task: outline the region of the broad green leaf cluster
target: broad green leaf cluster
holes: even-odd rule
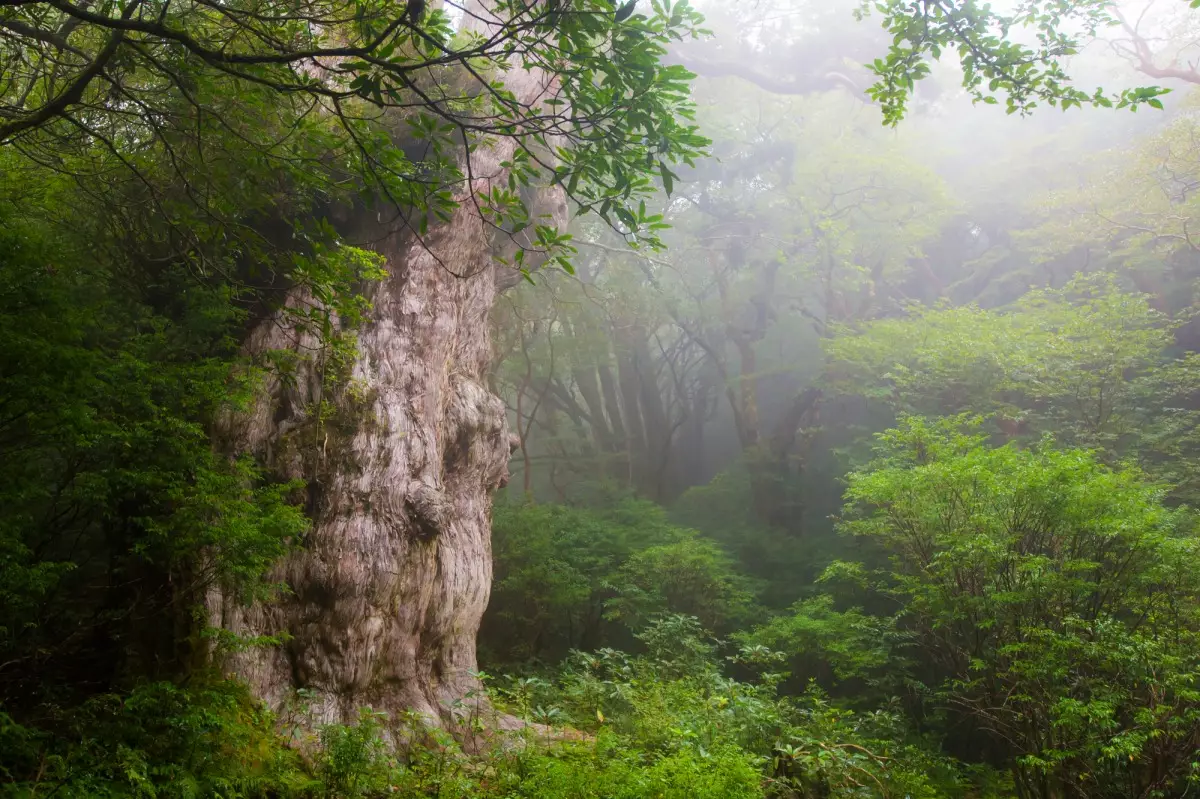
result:
[[[962,734],[990,739],[1008,759],[1024,795],[1051,795],[1058,790],[1082,791],[1088,796],[1177,795],[1197,777],[1190,753],[1200,716],[1200,674],[1193,654],[1200,629],[1200,608],[1196,604],[1200,543],[1191,511],[1166,509],[1162,492],[1133,467],[1115,470],[1100,463],[1091,452],[1076,449],[989,447],[981,434],[960,431],[961,418],[932,423],[913,416],[879,439],[877,462],[850,475],[845,533],[868,541],[888,557],[888,565],[868,573],[865,589],[893,599],[899,608],[893,623],[912,634],[914,676],[925,688],[924,703],[962,721]]]
[[[881,105],[886,123],[897,124],[904,116],[916,83],[931,74],[929,62],[954,54],[962,67],[962,84],[975,102],[996,105],[1002,96],[1007,114],[1029,114],[1041,104],[1066,109],[1090,106],[1137,109],[1142,104],[1162,110],[1161,96],[1170,90],[1159,86],[1138,87],[1111,93],[1099,88],[1088,92],[1075,86],[1064,62],[1100,31],[1118,24],[1117,4],[1106,0],[1035,0],[1016,4],[1004,11],[974,0],[938,0],[916,4],[895,0],[864,0],[858,12],[861,18],[877,12],[894,41],[887,54],[868,65],[878,81],[866,91]]]
[[[830,343],[833,383],[864,394],[896,411],[927,414],[970,412],[995,415],[999,434],[1027,441],[1048,433],[1064,444],[1100,449],[1111,462],[1131,457],[1156,474],[1175,483],[1182,496],[1191,496],[1194,489],[1191,466],[1198,420],[1187,399],[1198,389],[1195,355],[1175,353],[1173,332],[1180,324],[1152,307],[1148,296],[1123,290],[1110,276],[1078,277],[1060,289],[1031,292],[1009,307],[998,311],[969,307],[914,308],[911,316],[869,323],[859,334],[842,336]]]

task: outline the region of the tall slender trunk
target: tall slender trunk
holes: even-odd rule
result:
[[[601,400],[600,391],[595,368],[589,366],[573,369],[573,375],[580,394],[588,411],[589,424],[597,450],[602,455],[611,452],[614,446],[612,430],[610,430]]]
[[[628,336],[623,334],[617,341],[617,374],[626,433],[626,448],[629,459],[629,465],[626,477],[630,485],[640,489],[644,483],[646,462],[646,440],[640,406],[640,384],[632,350],[628,345]]]
[[[804,510],[797,479],[804,460],[794,457],[794,450],[801,430],[815,423],[822,391],[815,387],[810,387],[796,395],[782,417],[775,423],[770,438],[759,444],[747,455],[756,505],[761,518],[771,524],[795,530],[799,527]]]
[[[621,412],[617,389],[617,384],[612,373],[611,367],[607,364],[601,364],[597,369],[603,396],[606,412],[612,428],[612,433],[617,440],[622,441],[626,438],[626,434]]]
[[[742,427],[740,432],[742,449],[750,449],[757,445],[760,435],[760,421],[757,395],[758,395],[757,355],[754,348],[754,342],[742,335],[733,335],[732,339],[739,355],[738,398],[742,421]]]
[[[680,430],[676,456],[672,462],[672,480],[671,493],[676,496],[691,487],[699,484],[705,480],[706,455],[704,434],[709,412],[709,406],[715,384],[715,376],[707,369],[701,376],[698,382],[688,410],[688,416]]]
[[[633,341],[634,355],[633,364],[638,376],[639,398],[644,427],[646,454],[644,489],[647,495],[656,500],[662,500],[666,492],[666,471],[669,461],[672,432],[662,398],[645,331],[639,328],[635,331],[636,337]]]
[[[612,431],[616,452],[608,464],[607,475],[619,479],[628,480],[631,473],[631,465],[628,436],[625,429],[619,398],[618,384],[611,367],[608,363],[600,363],[597,368],[604,406]]]

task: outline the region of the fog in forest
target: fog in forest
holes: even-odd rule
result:
[[[680,174],[671,197],[654,208],[666,224],[664,252],[631,252],[609,227],[584,216],[571,226],[579,252],[575,275],[545,274],[502,297],[493,321],[497,364],[493,377],[521,441],[508,494],[561,502],[606,482],[667,506],[733,468],[758,444],[785,448],[788,490],[795,504],[784,512],[795,531],[828,528],[831,509],[838,507],[839,450],[903,404],[874,403],[840,383],[837,343],[871,328],[871,322],[908,317],[915,307],[972,307],[1001,313],[1035,289],[1061,289],[1078,275],[1111,275],[1122,289],[1149,295],[1152,309],[1174,316],[1192,303],[1186,223],[1193,132],[1188,83],[1171,79],[1163,111],[1117,115],[1102,109],[1045,110],[1025,117],[969,99],[956,66],[942,63],[916,85],[910,116],[894,129],[881,126],[879,109],[862,91],[874,80],[864,65],[886,51],[890,37],[870,21],[855,22],[856,5],[763,2],[702,7],[712,38],[680,44],[672,55],[699,76],[694,90],[712,156]],[[1072,75],[1085,87],[1121,88],[1145,83],[1136,47],[1151,45],[1161,62],[1188,65],[1200,56],[1187,10],[1160,3],[1123,10],[1139,31],[1105,30],[1070,61]],[[826,396],[804,412],[806,390],[826,388]],[[958,404],[956,410],[998,410]]]
[[[491,670],[529,662],[540,668],[605,646],[637,650],[639,630],[671,613],[697,617],[700,628],[745,647],[780,650],[783,693],[813,692],[861,712],[895,701],[953,757],[996,765],[999,752],[1077,723],[1081,737],[1049,746],[1069,761],[1093,744],[1115,759],[1122,738],[1104,690],[1093,684],[1069,700],[1044,684],[1018,701],[1005,692],[1026,690],[1011,672],[1030,646],[1031,610],[1063,636],[1074,621],[1091,630],[1074,643],[1054,640],[1063,663],[1092,662],[1077,647],[1108,646],[1086,621],[1096,593],[1070,599],[1031,575],[1063,558],[1107,559],[1078,539],[1061,513],[1098,524],[1079,490],[1099,465],[1134,469],[1160,488],[1165,509],[1195,500],[1195,243],[1190,209],[1199,168],[1194,94],[1195,20],[1181,4],[1122,5],[1125,24],[1103,30],[1068,63],[1084,88],[1143,86],[1156,66],[1177,69],[1161,110],[1039,109],[1030,116],[971,100],[956,64],[940,63],[916,86],[907,119],[889,128],[864,90],[875,79],[865,66],[888,50],[889,34],[853,16],[855,4],[768,2],[704,5],[712,39],[679,44],[673,56],[699,75],[694,91],[712,157],[679,174],[670,197],[654,207],[667,225],[664,250],[630,250],[610,227],[585,217],[574,221],[575,273],[543,273],[500,298],[494,316],[494,389],[504,398],[517,439],[510,486],[495,510],[495,587],[481,635],[481,659]],[[1090,787],[1037,784],[1039,768],[1020,766],[1014,791],[1019,796],[1182,795],[1179,788]],[[951,700],[926,680],[947,672],[964,682]],[[876,795],[845,772],[837,796]],[[972,535],[1002,551],[967,554]],[[1055,702],[1079,702],[1067,723]],[[1106,666],[1125,681],[1135,666]],[[997,466],[999,456],[1038,461]],[[902,477],[901,464],[931,470]]]
[[[1200,787],[1200,103],[1200,0],[1085,1],[613,0],[29,0],[0,7],[0,797],[223,799],[1185,799]]]

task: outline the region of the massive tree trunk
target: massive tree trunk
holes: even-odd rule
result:
[[[489,491],[506,481],[510,442],[504,406],[485,386],[489,359],[488,314],[501,283],[511,279],[494,264],[497,246],[513,250],[511,239],[491,236],[473,203],[465,201],[449,222],[431,229],[422,241],[407,232],[364,229],[361,236],[386,258],[389,277],[367,290],[373,309],[357,334],[357,355],[333,380],[334,361],[311,358],[292,381],[270,377],[253,411],[230,422],[224,436],[232,451],[255,454],[278,475],[306,479],[312,527],[300,549],[287,556],[273,574],[291,589],[274,601],[245,606],[218,592],[209,598],[214,624],[244,636],[287,635],[283,645],[254,648],[226,656],[224,667],[244,679],[272,708],[284,708],[298,689],[308,689],[313,724],[352,721],[364,705],[390,712],[412,710],[441,726],[453,726],[455,704],[477,687],[475,639],[491,586]],[[253,330],[246,348],[252,353],[287,349],[302,355],[318,343],[275,316]],[[462,190],[486,195],[492,182],[507,186],[507,172],[499,164],[513,156],[513,142],[502,139],[473,153],[473,175],[486,175]],[[565,219],[565,202],[560,191],[543,190],[531,211]],[[527,102],[545,91],[532,74],[515,71],[528,85],[511,87]]]

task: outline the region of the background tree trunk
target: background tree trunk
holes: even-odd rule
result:
[[[623,480],[628,480],[631,470],[628,437],[623,421],[616,380],[613,375],[610,365],[602,362],[598,367],[598,374],[606,411],[619,452],[619,457],[613,461],[607,473]]]
[[[596,369],[589,364],[575,369],[572,373],[581,396],[587,408],[592,435],[600,458],[603,459],[617,448],[603,408]]]
[[[645,439],[645,474],[642,484],[643,494],[656,501],[662,501],[666,492],[666,471],[669,463],[672,432],[660,391],[654,361],[650,353],[646,330],[639,328],[634,330],[631,342],[633,349],[633,366],[637,375]]]
[[[626,450],[629,462],[627,481],[637,490],[642,491],[646,483],[647,451],[645,435],[640,405],[640,383],[634,359],[634,351],[628,330],[618,329],[616,341],[617,376],[626,440]]]

